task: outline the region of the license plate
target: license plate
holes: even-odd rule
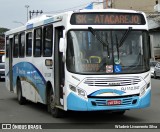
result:
[[[5,77],[6,76],[1,76],[0,78],[4,79]]]
[[[121,100],[108,100],[107,103],[107,105],[120,105],[121,104]]]

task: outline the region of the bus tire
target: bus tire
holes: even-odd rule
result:
[[[17,98],[20,105],[22,105],[26,103],[26,99],[22,96],[22,89],[20,80],[17,80]]]
[[[52,87],[49,92],[48,101],[48,105],[47,103],[48,107],[48,111],[50,111],[51,115],[56,118],[58,118],[63,117],[64,113],[65,112],[60,109],[54,106],[56,105],[55,100],[55,95],[52,89]]]

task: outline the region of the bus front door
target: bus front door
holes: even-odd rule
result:
[[[14,51],[12,51],[13,47],[12,49],[13,43],[13,38],[11,35],[9,38],[9,86],[10,84],[9,88],[11,89],[9,89],[12,93],[13,91],[13,71],[12,67],[13,63],[12,65],[13,61],[13,56],[12,52]]]
[[[63,55],[63,54],[59,52],[59,42],[60,38],[64,37],[63,36],[63,33],[64,27],[62,26],[58,27],[56,27],[55,30],[55,41],[54,54],[55,52],[54,57],[54,77],[55,75],[54,80],[54,84],[56,99],[56,104],[59,106],[63,106],[63,103],[60,101],[63,100],[63,92],[64,81],[65,79],[64,80],[65,75],[64,70],[64,64],[62,59]]]

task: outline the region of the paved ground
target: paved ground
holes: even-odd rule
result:
[[[125,123],[129,122],[144,123],[160,123],[160,79],[152,79],[152,102],[150,107],[145,109],[127,111],[124,116],[120,117],[114,116],[112,114],[108,114],[103,112],[68,112],[65,118],[61,118],[59,119],[51,117],[51,115],[47,113],[47,109],[45,105],[39,104],[35,104],[30,102],[25,105],[19,105],[17,101],[16,95],[7,91],[5,87],[5,83],[4,82],[0,82],[0,122],[3,123],[82,123],[86,124],[87,123],[91,123],[91,125],[96,125],[100,125],[104,123]]]

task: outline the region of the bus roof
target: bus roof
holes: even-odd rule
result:
[[[68,14],[72,15],[70,14],[81,12],[113,12],[117,13],[115,12],[120,13],[120,12],[123,13],[139,13],[145,15],[145,13],[138,11],[130,10],[114,9],[82,9],[84,10],[70,11],[66,12],[57,14],[44,14],[30,20],[23,26],[7,31],[6,34],[7,35],[22,31],[28,30],[34,28],[32,27],[37,27],[43,25],[45,25],[51,23],[57,22],[62,20],[64,16],[68,15]]]

